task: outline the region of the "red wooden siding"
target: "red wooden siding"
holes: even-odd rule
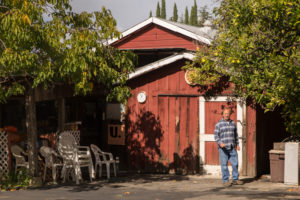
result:
[[[253,106],[248,105],[247,108],[247,127],[246,125],[247,139],[246,143],[247,149],[247,169],[246,171],[247,175],[251,176],[255,176],[257,175],[256,168],[257,167],[256,164],[256,111],[253,107]]]
[[[169,30],[154,24],[152,24],[139,30],[134,33],[116,42],[111,45],[120,49],[145,49],[166,48],[184,48],[190,50],[196,50],[197,42],[192,40],[192,39],[178,33]]]
[[[216,142],[205,142],[205,163],[207,164],[214,165],[218,165],[220,164],[219,160],[219,156],[217,144]]]
[[[161,70],[157,70],[134,80],[129,81],[132,91],[133,96],[129,99],[127,107],[128,116],[127,117],[127,128],[128,132],[127,143],[131,167],[148,170],[162,170],[171,168],[178,171],[187,170],[195,172],[198,158],[199,147],[198,112],[198,97],[192,96],[179,96],[186,94],[198,94],[198,87],[191,87],[185,81],[184,77],[185,73],[181,68],[186,61],[182,60],[165,67]],[[137,102],[136,97],[139,91],[145,91],[147,94],[147,100],[143,105]]]

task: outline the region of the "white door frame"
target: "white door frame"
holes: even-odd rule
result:
[[[199,133],[199,143],[200,147],[199,150],[200,160],[200,164],[203,168],[203,172],[207,174],[221,175],[221,170],[219,165],[207,165],[205,162],[205,142],[210,141],[215,141],[214,136],[214,134],[205,134],[205,102],[225,102],[232,101],[237,102],[237,130],[238,132],[240,149],[241,149],[238,153],[239,171],[241,171],[242,163],[242,157],[243,141],[242,143],[243,130],[242,123],[246,121],[245,115],[246,111],[246,103],[239,98],[236,98],[232,99],[231,97],[225,96],[218,96],[207,99],[206,100],[204,96],[200,96],[199,99]]]

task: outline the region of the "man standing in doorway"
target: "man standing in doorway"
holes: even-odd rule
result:
[[[222,115],[223,118],[215,125],[214,135],[215,139],[218,144],[218,148],[221,165],[222,177],[223,184],[224,186],[239,185],[243,184],[243,182],[239,180],[238,181],[239,176],[238,167],[238,156],[237,151],[239,151],[240,150],[237,131],[237,128],[233,120],[230,119],[232,112],[231,108],[224,108]],[[228,165],[228,160],[229,160],[232,166],[232,182],[229,182],[230,172],[229,174]]]

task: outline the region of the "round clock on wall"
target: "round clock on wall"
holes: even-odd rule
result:
[[[146,96],[146,92],[142,91],[143,92],[139,92],[137,96],[137,99],[139,103],[144,103],[145,102],[147,97]]]

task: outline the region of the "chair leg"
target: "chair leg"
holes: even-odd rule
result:
[[[116,171],[116,165],[117,164],[113,163],[114,172],[115,178],[117,176]]]
[[[110,164],[108,163],[106,163],[107,177],[108,180],[110,177]]]
[[[56,168],[54,165],[52,168],[52,178],[54,183],[56,183]]]
[[[92,183],[93,176],[94,178],[93,174],[94,174],[93,170],[93,166],[91,165],[87,168],[89,169],[89,174],[90,180]]]
[[[46,178],[46,174],[47,168],[45,164],[43,179],[43,182],[45,182]]]
[[[99,172],[99,176],[101,179],[102,175],[102,164],[100,164],[99,167],[100,167]]]
[[[98,165],[96,163],[95,165],[95,177],[96,179],[97,169]]]
[[[65,183],[66,177],[66,167],[64,164],[61,172],[61,178],[63,178],[63,183]]]

